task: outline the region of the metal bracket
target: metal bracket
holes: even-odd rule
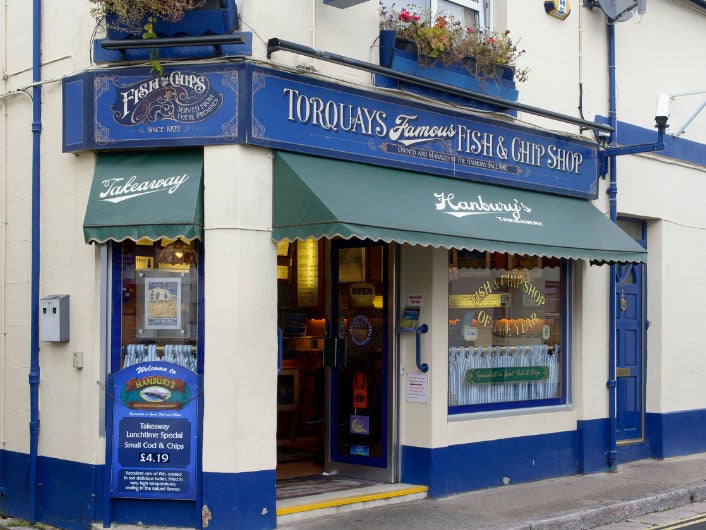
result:
[[[608,159],[611,157],[629,154],[636,154],[641,153],[662,151],[666,149],[666,145],[664,141],[667,126],[665,122],[656,124],[658,135],[656,143],[648,144],[639,144],[630,146],[616,147],[610,147],[599,151],[599,174],[601,178],[605,177],[608,171]]]

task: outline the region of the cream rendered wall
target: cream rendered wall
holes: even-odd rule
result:
[[[204,404],[203,471],[208,472],[233,473],[276,468],[276,410],[277,322],[276,247],[271,238],[272,222],[272,153],[268,150],[241,145],[228,146],[209,146],[204,149],[205,275],[205,317],[204,386],[208,395]]]
[[[241,30],[253,32],[253,57],[266,60],[267,41],[272,37],[363,61],[378,62],[377,40],[378,36],[378,2],[372,0],[344,10],[324,5],[321,0],[242,0],[241,19]],[[298,64],[311,65],[315,73],[331,77],[332,81],[341,81],[369,85],[371,78],[370,74],[354,69],[338,66],[331,63],[306,59],[289,52],[280,51],[273,54],[271,59],[273,63],[292,67]]]
[[[2,246],[0,250],[2,282],[0,353],[0,387],[0,402],[2,406],[0,418],[0,448],[14,451],[29,452],[29,396],[27,378],[29,371],[29,327],[28,323],[30,280],[30,226],[29,199],[31,194],[30,167],[32,104],[28,97],[21,95],[0,98],[0,159],[3,168],[0,174],[3,223],[1,227]],[[27,68],[31,67],[31,19],[31,13],[24,9],[24,3],[17,1],[2,5],[1,59],[0,94],[5,94],[31,82],[31,74],[27,75]]]
[[[656,221],[649,221],[648,243],[649,247],[648,280],[648,318],[650,325],[648,332],[648,411],[663,412],[706,408],[706,401],[702,389],[706,360],[701,353],[701,331],[706,314],[703,301],[706,296],[706,284],[701,265],[705,257],[706,239],[706,225],[703,214],[703,203],[706,199],[706,168],[650,159],[646,157],[631,157],[620,165],[620,178],[619,205],[633,215],[655,217]]]
[[[104,381],[105,361],[100,348],[98,250],[84,243],[81,227],[94,166],[93,154],[70,155],[61,153],[61,77],[81,71],[90,65],[88,51],[93,22],[87,1],[70,0],[62,3],[43,3],[42,60],[41,209],[40,297],[52,294],[70,294],[70,343],[40,343],[39,453],[43,456],[89,463],[103,463],[105,442],[100,439],[104,393],[97,381]],[[0,100],[1,132],[3,219],[2,245],[3,269],[2,329],[4,338],[0,354],[3,416],[0,420],[0,440],[6,441],[1,448],[25,453],[29,451],[29,398],[31,253],[32,105],[27,97],[14,95]],[[0,87],[0,95],[28,87],[32,82],[32,4],[25,1],[9,0],[3,7],[2,71],[4,80]],[[83,352],[83,369],[73,369],[72,352]]]
[[[702,66],[701,51],[706,48],[706,15],[670,0],[650,0],[645,16],[616,25],[616,51],[618,63],[616,74],[618,81],[618,119],[650,129],[654,128],[654,114],[657,95],[663,92],[675,93],[696,90],[706,90],[706,72]],[[670,131],[674,132],[706,98],[706,94],[677,97],[670,103]],[[702,111],[687,129],[682,138],[706,143],[706,111]]]

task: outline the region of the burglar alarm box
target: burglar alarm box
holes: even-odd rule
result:
[[[40,299],[39,310],[39,324],[40,340],[48,342],[65,342],[69,341],[69,295],[51,295]]]

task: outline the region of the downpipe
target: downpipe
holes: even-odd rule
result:
[[[610,267],[609,302],[609,374],[607,384],[609,396],[609,424],[607,462],[609,471],[616,472],[617,448],[617,395],[616,362],[617,355],[616,324],[616,265],[612,263]],[[609,138],[610,144],[614,145],[617,140],[616,128],[617,124],[616,82],[615,31],[615,23],[609,19],[607,27],[608,31],[609,118],[610,125],[613,129]],[[617,169],[616,165],[617,157],[612,155],[609,159],[610,167],[610,181],[608,190],[610,219],[614,224],[617,220]]]
[[[30,522],[34,524],[37,520],[37,497],[39,485],[37,478],[38,445],[40,424],[39,419],[39,385],[40,379],[38,326],[39,316],[40,243],[40,145],[42,126],[41,61],[41,0],[33,0],[33,116],[31,128],[33,137],[32,146],[32,185],[31,214],[32,222],[31,265],[30,366],[29,378],[30,394],[30,419],[29,492]]]

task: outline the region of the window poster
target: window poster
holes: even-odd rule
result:
[[[182,325],[181,318],[181,277],[149,277],[145,278],[144,301],[144,329],[181,329]]]
[[[196,460],[198,415],[197,408],[197,375],[189,369],[168,362],[148,362],[130,366],[115,373],[113,392],[115,398],[113,414],[114,426],[111,477],[111,496],[124,498],[194,499],[196,495]]]

